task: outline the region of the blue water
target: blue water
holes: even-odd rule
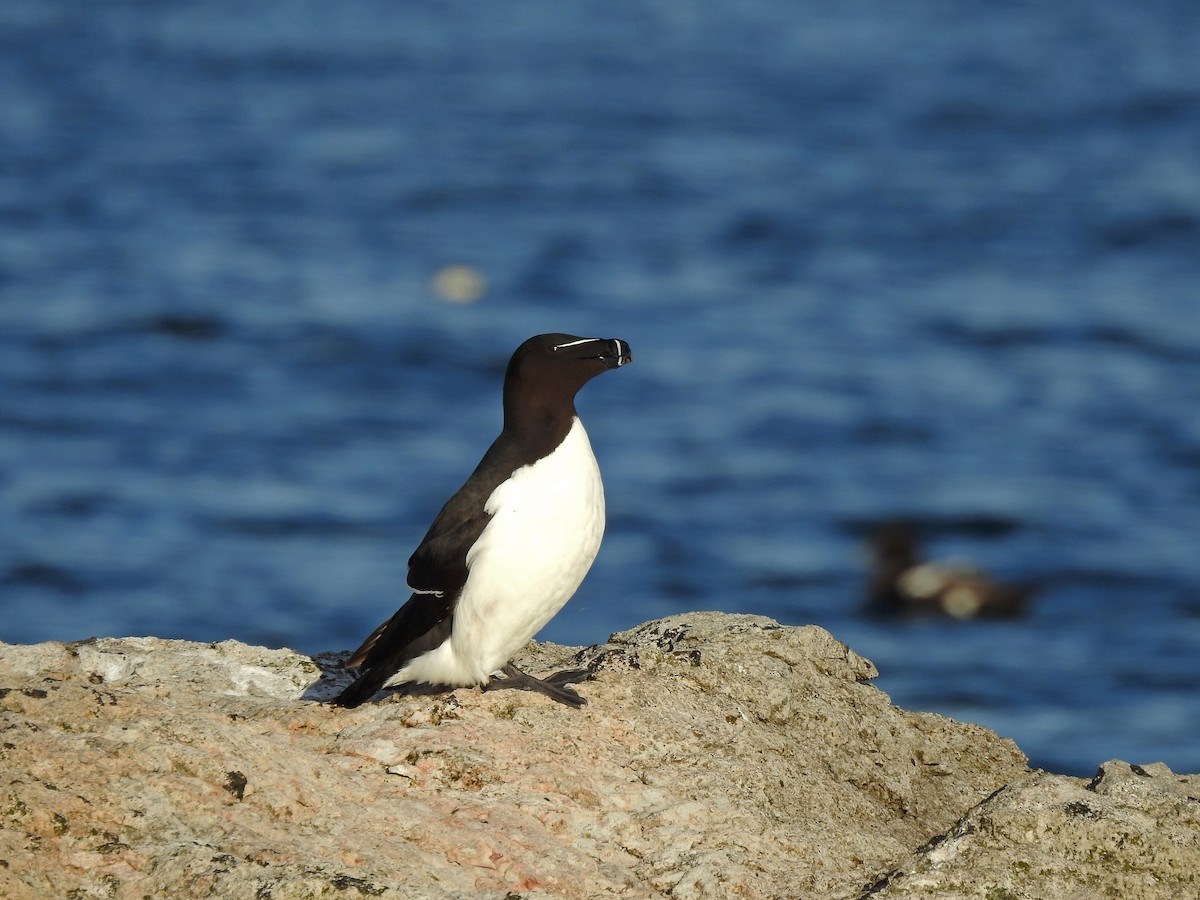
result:
[[[878,683],[900,705],[984,723],[1015,739],[1039,766],[1085,775],[1111,756],[1200,772],[1200,6],[1189,0],[891,4],[802,0],[688,4],[292,2],[65,3],[7,0],[0,20],[0,639],[18,642],[134,634],[285,645],[307,652],[351,647],[404,599],[405,561],[439,506],[467,475],[499,427],[499,384],[508,354],[527,335],[550,330],[626,338],[636,364],[591,382],[578,402],[607,480],[610,530],[592,575],[543,638],[583,645],[650,618],[698,608],[767,614],[790,624],[820,623],[880,667]],[[878,622],[862,617],[863,529],[897,513],[917,519],[935,551],[1043,585],[1031,617],[1008,623]],[[476,302],[449,303],[430,285],[449,264],[471,265],[487,282]]]

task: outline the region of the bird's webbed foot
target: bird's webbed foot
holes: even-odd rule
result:
[[[592,675],[588,669],[566,670],[557,672],[540,679],[526,673],[510,663],[500,669],[506,677],[500,678],[493,676],[484,686],[484,690],[518,689],[541,693],[556,701],[578,709],[587,703],[586,699],[568,685],[589,679]]]

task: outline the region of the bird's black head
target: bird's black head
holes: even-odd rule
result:
[[[596,375],[608,369],[619,367],[632,361],[629,345],[621,339],[583,338],[567,334],[553,333],[538,335],[527,340],[518,347],[511,358],[506,375],[506,390],[510,385],[523,391],[548,392],[573,397],[582,385]]]
[[[575,414],[573,402],[577,392],[586,382],[600,373],[629,363],[633,359],[628,343],[619,339],[585,338],[567,334],[553,333],[538,335],[528,339],[517,348],[509,362],[504,385],[505,428],[521,427],[551,419],[564,419],[568,422]]]

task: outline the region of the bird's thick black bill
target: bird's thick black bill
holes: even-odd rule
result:
[[[609,368],[616,368],[632,362],[632,354],[628,343],[620,339],[609,339],[602,342],[607,346],[600,356]]]

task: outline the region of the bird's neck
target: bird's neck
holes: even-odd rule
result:
[[[578,415],[572,403],[564,408],[561,402],[553,404],[523,404],[519,407],[505,403],[503,432],[513,441],[523,448],[534,458],[541,458],[551,452],[565,439]]]

